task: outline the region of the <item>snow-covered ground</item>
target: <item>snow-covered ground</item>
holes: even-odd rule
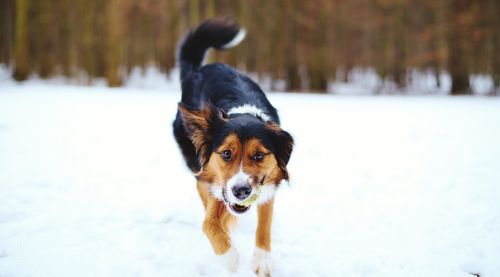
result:
[[[496,98],[466,97],[359,97],[283,94],[270,94],[271,100],[280,111],[284,128],[296,137],[296,147],[289,165],[292,181],[290,187],[283,186],[278,193],[273,228],[273,259],[275,276],[474,276],[500,276],[500,101]],[[33,83],[22,85],[5,82],[0,88],[0,277],[115,276],[229,276],[214,254],[201,229],[203,209],[196,191],[194,179],[187,170],[171,134],[171,124],[180,92],[149,89],[62,86]],[[255,213],[242,217],[235,235],[235,243],[240,253],[240,268],[237,276],[253,276],[250,267],[254,241]]]
[[[346,79],[343,71],[339,70],[336,81],[330,81],[327,90],[329,94],[344,95],[363,95],[386,94],[393,95],[397,94],[404,95],[449,95],[451,88],[451,76],[445,71],[439,73],[439,85],[437,84],[436,75],[432,70],[411,70],[407,76],[407,88],[398,88],[390,78],[384,81],[380,78],[373,68],[354,68],[349,72],[347,82],[339,81]],[[125,87],[144,90],[155,90],[172,91],[180,88],[179,69],[175,68],[169,71],[168,76],[152,64],[144,68],[134,67],[129,74],[125,74],[126,70],[122,68],[124,84]],[[26,83],[38,85],[90,85],[100,87],[106,87],[106,78],[93,78],[89,82],[89,77],[82,71],[81,74],[73,77],[55,76],[48,79],[42,79],[35,74],[30,75]],[[482,74],[471,74],[469,78],[471,90],[474,95],[489,95],[495,91],[493,80],[491,76]],[[286,82],[282,80],[272,80],[269,76],[248,73],[252,78],[258,81],[259,85],[266,91],[274,89],[281,91],[286,89]],[[14,85],[16,81],[12,80],[12,67],[0,63],[0,83]],[[497,96],[500,93],[497,88]]]

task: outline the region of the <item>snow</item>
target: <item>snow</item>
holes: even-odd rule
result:
[[[282,186],[278,192],[273,223],[272,259],[275,276],[470,276],[500,276],[500,145],[500,100],[486,97],[398,96],[360,97],[274,93],[269,95],[271,102],[279,109],[284,128],[294,134],[296,145],[289,167],[292,180],[290,186]],[[195,187],[195,181],[186,168],[171,133],[171,125],[180,93],[174,89],[169,91],[148,87],[111,89],[103,87],[83,87],[32,82],[21,85],[4,81],[0,86],[0,277],[38,276],[230,276],[213,252],[201,229],[204,212]],[[240,266],[236,276],[252,276],[251,261],[254,248],[255,211],[241,218],[235,234],[235,243],[240,255]]]
[[[347,82],[334,81],[329,83],[328,92],[343,95],[361,95],[382,94],[428,95],[430,94],[439,95],[445,95],[450,93],[452,83],[450,74],[445,71],[439,72],[439,85],[437,84],[435,71],[429,70],[419,70],[415,69],[408,71],[406,78],[407,87],[399,88],[389,76],[385,81],[380,78],[375,69],[371,68],[354,68],[349,73]],[[484,74],[471,74],[469,78],[470,86],[474,95],[487,95],[495,90],[492,76]],[[345,72],[340,70],[336,78],[340,80],[345,79]]]
[[[347,83],[343,81],[346,73],[342,70],[338,70],[336,80],[330,80],[327,89],[328,93],[340,95],[368,95],[379,94],[426,95],[445,95],[450,94],[451,86],[451,75],[445,71],[439,72],[439,86],[436,81],[436,74],[431,70],[412,70],[408,71],[406,88],[399,88],[389,77],[384,81],[378,75],[375,69],[358,67],[349,71]],[[154,64],[148,64],[145,68],[135,67],[128,73],[125,67],[120,69],[124,87],[135,89],[146,90],[179,91],[181,86],[179,79],[180,71],[177,67],[170,70],[167,75],[159,70]],[[55,76],[45,80],[34,74],[30,75],[25,84],[36,85],[80,85],[98,87],[106,87],[106,78],[91,78],[84,72],[78,72],[76,77]],[[471,74],[469,78],[471,90],[474,95],[487,95],[495,91],[493,79],[490,75],[482,74]],[[258,81],[259,85],[266,91],[276,90],[281,91],[286,90],[286,81],[281,79],[272,79],[270,75],[249,73],[250,78]],[[17,85],[12,78],[12,67],[0,63],[0,84]]]

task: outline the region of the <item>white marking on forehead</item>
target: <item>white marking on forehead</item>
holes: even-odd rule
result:
[[[241,165],[238,173],[234,175],[229,179],[227,183],[229,187],[231,187],[236,184],[244,183],[248,183],[249,181],[250,176],[247,174],[243,172],[243,168]]]
[[[234,185],[244,183],[250,184],[250,175],[249,175],[244,172],[243,171],[243,164],[241,164],[240,167],[240,171],[237,172],[239,173],[234,174],[233,177],[229,178],[229,180],[227,180],[227,187],[229,188],[233,188]]]
[[[232,192],[232,189],[234,185],[241,184],[243,183],[250,184],[250,176],[247,174],[243,172],[243,167],[241,164],[239,172],[232,176],[227,182],[227,186],[226,187],[228,192],[227,195],[229,201],[233,203],[240,203],[241,201],[234,196]]]
[[[231,108],[227,113],[228,115],[235,114],[249,114],[256,117],[260,117],[262,120],[266,122],[271,120],[271,119],[263,110],[259,108],[254,105],[249,104],[245,104],[240,106]]]

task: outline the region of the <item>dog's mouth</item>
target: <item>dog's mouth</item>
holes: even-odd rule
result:
[[[242,214],[246,212],[250,209],[251,205],[245,206],[230,202],[227,197],[226,187],[224,186],[223,185],[222,191],[222,195],[225,203],[228,208],[233,212],[237,214]]]
[[[239,214],[243,214],[244,213],[250,209],[250,206],[243,206],[233,203],[228,203],[229,208],[234,212]]]
[[[227,194],[226,185],[222,186],[222,197],[224,201],[224,202],[230,211],[234,214],[242,214],[248,211],[253,203],[258,199],[261,191],[264,185],[264,181],[266,177],[265,175],[258,184],[253,194],[251,195],[240,203],[239,204],[230,202],[227,196]]]

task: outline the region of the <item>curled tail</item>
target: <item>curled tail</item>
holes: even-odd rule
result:
[[[233,47],[239,44],[245,37],[246,33],[245,29],[240,28],[239,25],[231,21],[222,19],[213,19],[204,22],[194,29],[187,33],[180,45],[178,58],[181,70],[181,81],[192,71],[201,66],[206,51],[210,48],[220,49],[225,49]]]

